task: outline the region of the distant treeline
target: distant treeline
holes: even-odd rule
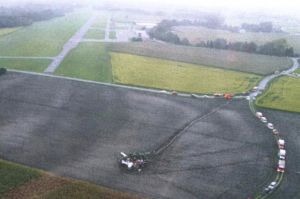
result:
[[[258,45],[254,42],[228,42],[226,39],[220,38],[215,40],[209,41],[204,41],[197,44],[195,46],[201,47],[221,49],[225,49],[259,54],[279,56],[295,56],[293,47],[289,46],[285,39],[280,39],[268,42],[262,45]],[[187,45],[191,46],[192,45],[187,38],[180,39],[180,37],[172,31],[172,26],[185,25],[195,25],[195,23],[188,20],[179,21],[175,20],[162,20],[157,26],[153,28],[148,31],[150,38],[159,40],[175,44],[183,45]],[[220,26],[220,21],[215,18],[211,17],[209,21],[211,22],[210,27],[216,27],[218,23]],[[263,31],[267,31],[270,30],[270,23],[265,23],[264,25],[260,24],[261,28],[263,28]],[[206,26],[208,26],[208,21],[206,21]],[[265,27],[269,26],[269,28]]]
[[[258,45],[254,42],[229,42],[225,39],[220,38],[212,41],[201,42],[195,46],[202,47],[221,49],[225,49],[238,51],[268,55],[279,56],[291,56],[289,57],[295,56],[293,47],[290,47],[287,42],[286,39],[280,39],[271,41],[266,43],[262,45]]]
[[[258,24],[252,24],[244,23],[240,26],[234,26],[226,25],[225,23],[225,19],[222,17],[218,15],[210,14],[212,15],[207,14],[209,15],[204,15],[201,19],[192,21],[187,19],[181,20],[163,20],[158,24],[159,28],[163,28],[170,29],[175,26],[201,26],[213,29],[225,30],[233,32],[239,32],[243,30],[247,32],[264,32],[268,33],[275,32],[281,32],[283,31],[279,28],[274,28],[273,23],[271,22],[262,22]]]
[[[52,8],[47,8],[39,6],[30,6],[28,7],[0,7],[0,28],[5,28],[23,26],[27,26],[37,21],[49,20],[55,17],[63,16],[66,12],[71,10],[72,9],[68,7]]]
[[[154,38],[159,40],[171,43],[178,44],[189,45],[189,43],[187,39],[185,39],[181,40],[178,36],[178,35],[172,32],[172,27],[176,25],[178,25],[179,22],[175,20],[164,20],[159,23],[159,24],[148,31],[150,38]]]

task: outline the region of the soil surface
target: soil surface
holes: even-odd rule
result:
[[[131,191],[153,198],[226,198],[237,199],[246,198],[261,190],[272,178],[274,164],[273,157],[277,150],[273,136],[267,128],[254,117],[250,111],[246,100],[234,100],[229,103],[223,99],[197,99],[146,92],[63,79],[10,72],[0,77],[0,158],[43,169],[59,175],[85,180],[124,191]],[[168,141],[176,132],[190,122],[208,114],[210,115],[196,122],[182,133],[165,151],[158,156],[139,174],[121,171],[117,162],[119,152],[152,151]],[[211,114],[217,107],[222,107]]]

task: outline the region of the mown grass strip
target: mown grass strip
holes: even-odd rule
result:
[[[63,46],[71,37],[74,33],[78,31],[80,27],[84,24],[90,15],[90,14],[85,12],[76,12],[68,14],[63,17],[54,18],[50,20],[39,22],[37,22],[30,26],[26,27],[7,35],[0,37],[0,55],[5,56],[55,56],[62,50]]]
[[[5,35],[10,34],[18,30],[20,28],[18,27],[16,28],[0,28],[0,37],[4,36]]]
[[[41,59],[13,59],[9,58],[9,59],[4,58],[0,58],[0,67],[6,68],[8,69],[12,69],[26,71],[39,72],[43,72],[51,62],[51,60]]]
[[[37,170],[22,166],[2,160],[0,160],[0,198],[13,189],[41,176],[41,173]]]
[[[88,42],[86,43],[81,43],[76,49],[72,50],[68,56],[64,60],[60,66],[56,71],[55,74],[71,77],[79,78],[89,80],[112,83],[112,76],[110,60],[110,56],[108,52],[105,44],[101,43],[96,43]]]

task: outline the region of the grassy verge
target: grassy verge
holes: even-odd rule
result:
[[[257,99],[256,104],[261,107],[269,108],[287,111],[296,112],[300,112],[300,79],[298,78],[287,77],[283,77],[273,81],[267,91]]]
[[[137,199],[141,197],[135,195],[116,191],[103,187],[92,184],[86,182],[63,178],[37,170],[16,164],[1,160],[0,161],[0,198],[7,199],[13,198],[32,199],[84,199],[88,198],[91,199],[108,198],[125,199]]]
[[[51,62],[51,60],[39,59],[7,59],[1,58],[0,61],[0,67],[4,67],[4,68],[20,70],[38,72],[43,72]]]
[[[159,59],[119,53],[111,53],[112,60],[113,74],[114,82],[123,84],[170,90],[175,90],[183,92],[200,93],[208,93],[223,92],[240,93],[249,90],[260,80],[260,76],[244,73],[219,69],[197,65],[190,64]]]
[[[110,39],[116,39],[117,38],[116,35],[116,31],[110,31],[109,36]]]
[[[209,66],[237,71],[257,74],[262,75],[270,74],[278,70],[280,71],[291,67],[292,63],[290,59],[286,58],[252,54],[232,51],[226,50],[221,50],[204,48],[194,47],[188,47],[163,43],[153,42],[136,42],[134,43],[115,43],[111,44],[111,51],[118,52],[134,54],[138,55],[171,60],[201,65]]]
[[[66,76],[73,77],[90,80],[105,82],[112,82],[112,76],[109,53],[107,51],[105,44],[99,43],[81,43],[78,47],[71,52],[64,60],[61,65],[56,71],[55,74]]]
[[[86,199],[84,198],[93,199],[97,199],[101,198],[114,199],[112,198],[121,199],[137,199],[141,197],[139,197],[125,193],[114,191],[110,189],[93,185],[88,183],[75,181],[67,184],[58,189],[57,189],[42,196],[41,198],[46,199],[71,199],[75,198]]]
[[[14,32],[18,30],[20,28],[0,28],[0,37]]]
[[[15,164],[0,160],[0,198],[2,198],[5,194],[13,189],[39,177],[40,173],[36,170],[25,167]]]
[[[55,18],[47,21],[37,22],[30,26],[21,29],[17,31],[7,35],[0,38],[0,55],[5,56],[55,56],[62,50],[63,46],[69,39],[88,19],[89,15],[84,12],[76,12],[67,15],[64,17]]]
[[[90,29],[85,36],[85,38],[90,39],[104,39],[105,35],[105,34],[104,30],[94,29]]]

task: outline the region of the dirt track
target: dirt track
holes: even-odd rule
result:
[[[189,121],[208,113],[216,107],[226,103],[223,99],[195,99],[163,95],[61,79],[9,72],[8,74],[0,77],[0,157],[9,160],[50,171],[62,175],[91,181],[103,185],[126,191],[130,190],[154,198],[246,198],[256,191],[260,190],[272,172],[272,155],[276,149],[273,138],[269,131],[253,117],[247,105],[247,101],[234,101],[202,120],[196,123],[183,134],[165,151],[140,175],[121,172],[116,161],[119,152],[146,151],[153,150]]]

